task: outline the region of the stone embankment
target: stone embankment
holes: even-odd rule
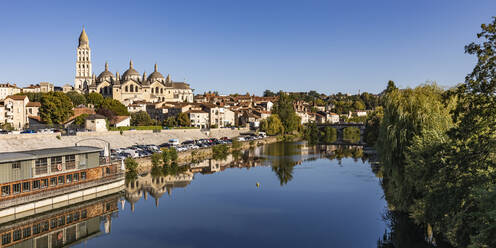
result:
[[[191,150],[183,152],[178,152],[178,164],[187,164],[193,161],[200,161],[212,158],[212,148],[211,147],[205,148],[195,150]],[[254,142],[247,141],[241,142],[241,147],[238,149],[243,150],[248,149],[251,147],[256,146],[278,142],[277,137],[268,137],[263,139],[252,141]],[[152,167],[151,158],[148,157],[136,159],[138,166],[137,172],[140,174],[146,173],[150,171]]]
[[[236,129],[220,128],[207,131],[202,131],[198,129],[183,129],[163,130],[157,134],[150,130],[144,130],[124,131],[121,135],[120,131],[96,132],[80,132],[75,136],[61,136],[57,133],[51,134],[12,134],[0,135],[0,152],[8,152],[23,151],[37,149],[63,147],[74,146],[76,142],[82,141],[78,145],[83,145],[104,147],[105,142],[96,139],[104,140],[110,143],[111,148],[117,148],[128,147],[137,144],[153,144],[158,145],[166,142],[170,139],[176,138],[181,142],[186,140],[206,138],[236,137],[241,133],[249,131],[248,129]]]

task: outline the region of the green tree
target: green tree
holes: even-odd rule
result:
[[[101,109],[108,109],[118,116],[129,116],[129,113],[126,106],[125,106],[119,101],[115,99],[109,98],[105,98],[101,103],[98,108]]]
[[[67,120],[71,116],[73,115],[73,106],[71,101],[69,97],[67,97],[64,93],[60,92],[50,92],[43,95],[41,99],[41,106],[39,110],[39,114],[42,120],[49,124],[60,124]]]
[[[164,164],[167,164],[170,160],[170,158],[169,149],[163,149],[162,152],[162,160]]]
[[[176,148],[172,147],[173,148],[169,148],[168,155],[170,159],[172,162],[176,162],[178,159],[178,154]]]
[[[177,118],[177,122],[179,125],[184,127],[192,125],[189,117],[187,113],[182,112],[178,114]]]
[[[355,102],[354,100],[353,106],[354,110],[364,110],[365,108],[365,104],[360,100],[356,100]]]
[[[126,158],[124,162],[125,164],[126,170],[130,172],[136,172],[136,171],[138,167],[138,163],[132,158]]]
[[[367,116],[364,141],[369,146],[375,146],[377,139],[378,139],[380,126],[384,113],[382,107],[377,107],[374,111],[367,115]]]
[[[265,90],[263,94],[264,97],[272,97],[276,95],[275,93],[270,90]]]
[[[284,128],[280,119],[276,114],[272,114],[272,115],[268,117],[268,120],[267,135],[273,136],[274,135],[283,134],[284,132]]]
[[[99,108],[102,103],[103,103],[104,99],[104,98],[101,94],[94,92],[90,93],[85,95],[86,98],[86,102],[95,106],[95,108]]]
[[[86,105],[87,103],[86,98],[84,95],[79,93],[75,91],[70,91],[65,94],[70,98],[72,103],[73,103],[73,106]]]
[[[272,113],[277,115],[282,123],[284,127],[284,133],[291,133],[298,130],[300,123],[301,119],[297,116],[293,105],[293,101],[289,95],[280,91],[278,101],[273,105]]]
[[[329,126],[326,126],[324,130],[323,143],[328,144],[335,142],[337,139],[337,131],[336,129]]]
[[[151,125],[152,121],[152,120],[147,112],[143,111],[139,111],[131,114],[131,125],[134,126],[146,126]]]
[[[168,118],[164,120],[164,126],[170,127],[174,127],[177,126],[177,119],[173,117],[168,117]]]
[[[85,125],[85,121],[88,116],[88,114],[82,114],[78,116],[77,116],[74,121],[74,124],[78,126],[83,126]]]
[[[161,154],[157,152],[155,153],[153,153],[151,157],[151,161],[153,166],[157,166],[161,165],[163,161],[162,158],[162,154]]]

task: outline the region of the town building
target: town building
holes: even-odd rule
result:
[[[169,101],[170,102],[193,102],[193,91],[186,82],[179,82],[173,81],[169,75],[165,78],[158,70],[158,66],[155,64],[154,72],[147,76],[145,72],[141,75],[134,67],[131,60],[128,69],[121,75],[117,72],[114,74],[110,72],[108,63],[105,64],[105,70],[100,73],[98,77],[92,73],[91,52],[88,37],[83,27],[79,40],[79,44],[77,50],[76,71],[76,75],[74,83],[74,89],[79,92],[84,93],[96,92],[101,94],[106,97],[111,97],[122,102],[125,105],[131,104],[136,101],[157,102]]]
[[[35,84],[35,85],[32,84],[26,87],[22,88],[22,93],[44,93],[53,92],[55,87],[54,86],[52,83],[46,82],[40,82],[39,84]]]
[[[4,83],[6,84],[0,84],[0,100],[2,100],[6,98],[8,96],[14,95],[20,93],[21,93],[21,89],[16,86],[18,85],[14,84]]]
[[[85,129],[89,131],[103,132],[108,131],[107,126],[106,120],[105,116],[95,114],[87,117],[85,121]]]
[[[14,129],[19,130],[29,126],[29,116],[38,116],[38,111],[41,105],[39,102],[30,102],[27,96],[23,95],[13,95],[7,97],[4,101],[3,111],[5,115],[0,120],[3,119],[4,123],[10,124]]]

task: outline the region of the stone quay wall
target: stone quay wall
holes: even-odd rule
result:
[[[49,134],[12,134],[0,135],[0,152],[11,152],[31,150],[36,149],[64,147],[74,146],[76,142],[83,141],[79,145],[95,146],[100,147],[104,147],[105,143],[91,138],[95,138],[104,140],[110,143],[111,148],[120,148],[127,147],[138,144],[153,144],[158,145],[164,143],[173,138],[177,139],[181,142],[186,140],[206,138],[236,137],[241,133],[248,132],[248,129],[237,129],[220,128],[207,131],[202,131],[199,129],[182,129],[162,130],[158,133],[155,133],[151,130],[143,130],[123,131],[122,136],[119,131],[95,132],[79,132],[74,136],[61,136],[57,133]]]

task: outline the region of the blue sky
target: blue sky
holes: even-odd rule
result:
[[[98,75],[104,68],[105,61],[109,62],[111,71],[125,72],[131,58],[138,72],[152,73],[155,62],[163,74],[170,74],[174,81],[187,80],[198,94],[210,90],[223,93],[246,92],[261,94],[265,89],[295,91],[315,90],[326,93],[344,92],[355,93],[359,91],[380,92],[389,80],[394,80],[400,87],[415,86],[428,81],[435,81],[444,86],[450,86],[463,81],[466,74],[472,70],[476,59],[464,53],[464,46],[475,39],[481,23],[488,23],[496,12],[496,0],[460,1],[449,0],[383,1],[358,0],[352,1],[317,1],[263,0],[237,1],[231,0],[165,1],[1,1],[0,6],[0,82],[12,82],[23,85],[49,80],[57,85],[72,84],[75,73],[75,51],[82,26],[86,27],[92,51],[93,70]]]

